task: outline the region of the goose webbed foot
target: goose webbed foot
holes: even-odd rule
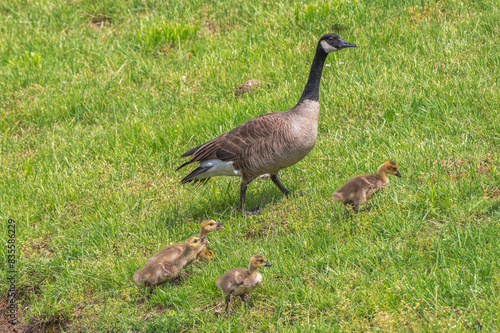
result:
[[[247,187],[247,184],[243,181],[240,186],[240,203],[238,209],[240,212],[248,216],[251,215],[257,215],[261,213],[262,211],[260,206],[258,206],[248,211],[245,210],[245,195]]]
[[[260,215],[262,213],[263,209],[259,206],[256,207],[248,211],[244,211],[244,214],[248,216],[256,215]]]

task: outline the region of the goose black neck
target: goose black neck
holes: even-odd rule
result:
[[[314,58],[311,68],[308,80],[306,84],[302,95],[298,103],[299,104],[304,101],[307,100],[319,101],[319,89],[322,75],[322,71],[327,54],[320,45],[318,44]]]

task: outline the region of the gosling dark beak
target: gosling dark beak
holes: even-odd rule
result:
[[[217,223],[216,229],[222,229],[225,228],[221,225],[224,223]]]
[[[266,261],[265,265],[263,266],[267,267],[271,267],[272,265],[272,264]]]
[[[394,175],[400,178],[402,177],[399,171]]]
[[[341,43],[340,45],[340,49],[350,47],[356,47],[356,45],[348,42],[342,39],[339,39],[340,43]]]
[[[207,243],[207,241],[206,237],[201,237],[200,240],[201,245],[203,245]]]

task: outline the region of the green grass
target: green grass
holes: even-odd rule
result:
[[[7,244],[7,218],[16,219],[20,324],[73,332],[242,331],[304,332],[359,331],[496,331],[500,330],[500,148],[499,93],[500,61],[500,7],[497,1],[356,1],[290,2],[228,1],[217,4],[201,1],[0,1],[0,190],[1,244]],[[189,171],[175,172],[182,153],[260,114],[289,109],[299,100],[319,36],[332,31],[359,47],[328,55],[320,93],[321,111],[317,145],[306,159],[280,173],[284,185],[305,196],[288,201],[269,180],[256,180],[247,190],[247,206],[265,205],[263,215],[248,217],[236,213],[240,187],[237,179],[220,178],[201,187],[184,186],[178,181]],[[194,234],[204,218],[224,222],[225,229],[208,236],[215,260],[192,267],[190,277],[179,284],[159,287],[150,302],[142,303],[144,291],[133,284],[132,276],[151,254],[169,243],[181,241]],[[398,162],[403,178],[391,178],[390,187],[370,201],[371,210],[354,217],[330,199],[331,193],[353,175],[375,171],[379,164],[389,158]],[[262,269],[263,283],[252,295],[248,312],[236,300],[234,317],[220,316],[223,298],[214,281],[229,268],[246,267],[252,254],[264,254],[274,267]],[[232,92],[249,78],[262,81],[259,91],[236,98]],[[6,267],[6,247],[2,245],[2,268]],[[0,280],[6,281],[6,271],[1,269]],[[0,290],[5,295],[7,286],[1,283]]]

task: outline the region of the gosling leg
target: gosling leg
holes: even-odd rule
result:
[[[240,298],[244,307],[244,309],[248,309],[245,299],[245,295],[240,295]]]
[[[147,300],[150,300],[154,290],[154,287],[153,286],[149,286],[149,291],[146,297]]]
[[[228,310],[230,299],[230,295],[227,295],[225,298],[226,307],[225,309],[225,313],[228,314]]]

